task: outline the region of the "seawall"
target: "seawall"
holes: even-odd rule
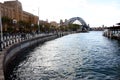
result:
[[[11,64],[13,59],[14,60],[17,55],[18,55],[20,51],[24,50],[29,47],[34,46],[47,41],[58,38],[59,37],[61,37],[72,33],[70,32],[58,32],[60,33],[51,34],[47,34],[43,36],[38,36],[31,38],[23,40],[19,42],[17,42],[13,44],[8,46],[4,49],[1,51],[0,52],[0,80],[7,80],[6,75],[7,77],[6,72],[7,74],[7,68],[10,62]],[[76,32],[71,32],[74,33]]]
[[[42,43],[46,41],[52,40],[53,39],[58,38],[58,35],[54,34],[53,35],[49,35],[38,37],[31,39],[20,42],[10,46],[4,50],[0,53],[0,80],[8,80],[6,79],[5,78],[7,70],[7,67],[12,60],[18,55],[18,52],[24,50],[29,47],[35,45]]]

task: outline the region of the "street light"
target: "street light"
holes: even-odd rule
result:
[[[17,22],[17,20],[15,19],[13,19],[13,24],[16,24]]]
[[[15,24],[17,23],[17,20],[15,19],[13,19],[13,23],[15,28]]]
[[[39,17],[39,7],[38,9],[38,33],[40,33],[40,28]]]
[[[39,6],[38,9],[38,23],[37,21],[38,29],[38,33],[40,33],[40,27],[39,16]],[[33,11],[37,11],[35,10],[33,9]]]
[[[34,26],[34,24],[31,24],[31,32],[33,32],[33,30],[32,30]]]
[[[43,23],[42,27],[44,32],[45,32],[45,25]]]
[[[1,36],[1,41],[3,41],[3,36],[2,25],[1,13],[1,9],[0,12],[0,24]]]
[[[1,13],[1,9],[0,12],[0,33],[1,31],[0,36],[1,34],[0,39],[1,37],[0,42],[0,50],[2,50],[2,47],[3,37],[2,24]]]
[[[34,24],[31,24],[31,27],[34,27]]]

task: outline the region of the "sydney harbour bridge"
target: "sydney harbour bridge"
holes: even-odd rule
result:
[[[87,25],[85,21],[80,17],[74,17],[70,18],[70,19],[66,21],[64,25],[65,25],[69,26],[67,25],[72,24],[77,20],[81,23],[80,27],[81,25],[81,31],[88,31],[89,29],[89,25]]]

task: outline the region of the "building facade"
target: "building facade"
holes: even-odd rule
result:
[[[23,12],[22,5],[18,0],[14,0],[16,1],[5,1],[4,3],[0,3],[0,9],[2,18],[3,17],[7,17],[13,20],[16,20],[17,22],[22,21],[24,21],[31,24],[38,24],[39,17],[28,12],[24,11]]]
[[[56,27],[54,28],[58,28],[59,24],[55,21],[51,21],[50,24],[50,25]]]

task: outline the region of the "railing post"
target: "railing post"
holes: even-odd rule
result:
[[[3,49],[3,43],[4,42],[0,41],[0,51],[4,50]]]

